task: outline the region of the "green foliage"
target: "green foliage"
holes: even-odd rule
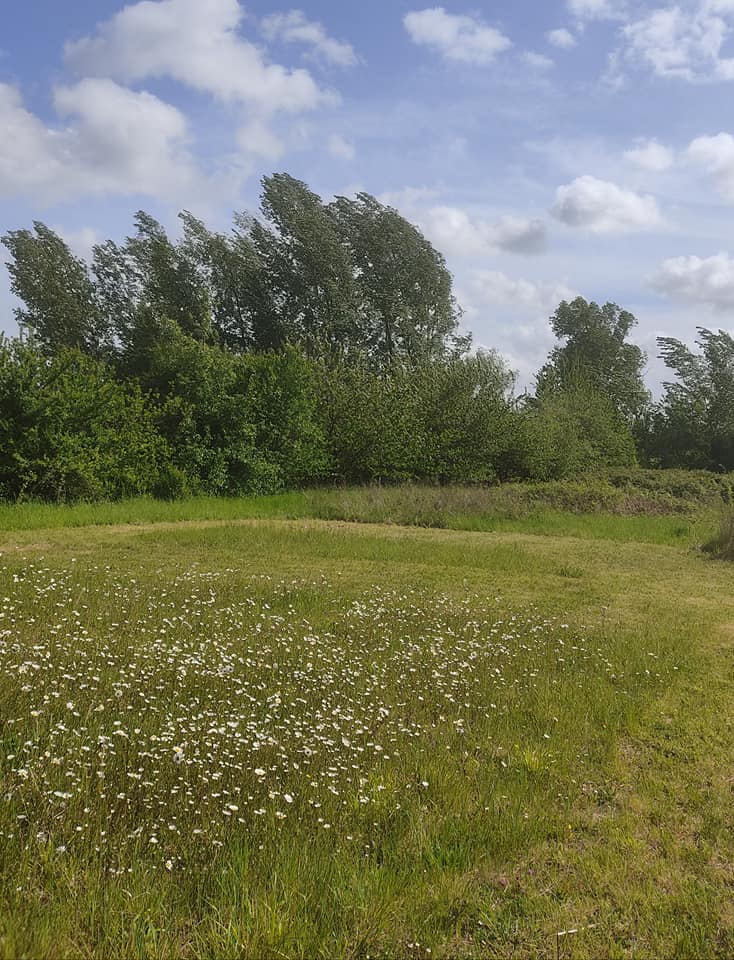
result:
[[[107,344],[108,330],[98,307],[96,291],[84,262],[73,255],[65,242],[52,230],[40,222],[34,222],[34,229],[11,231],[0,238],[13,258],[7,265],[10,274],[12,291],[24,304],[14,310],[15,317],[22,329],[26,327],[45,353],[51,354],[68,347],[81,349],[94,354],[101,354]]]
[[[353,267],[364,350],[381,365],[397,357],[418,360],[437,360],[466,351],[470,340],[456,335],[460,313],[452,294],[452,281],[443,258],[413,225],[409,223],[394,209],[383,205],[368,193],[359,193],[355,199],[339,197],[329,208]]]
[[[379,374],[364,365],[345,365],[336,370],[324,370],[324,414],[337,477],[347,482],[421,480],[438,482],[495,480],[512,412],[506,393],[512,380],[502,361],[495,354],[485,353],[471,358],[455,359],[441,363],[429,361],[408,365],[395,361]]]
[[[213,332],[220,345],[236,353],[273,349],[283,344],[284,332],[268,307],[263,265],[251,237],[252,221],[241,214],[235,216],[235,228],[231,235],[210,232],[203,223],[187,211],[180,215],[183,226],[181,249],[186,260],[192,264],[210,307]]]
[[[284,173],[263,178],[262,211],[274,229],[255,221],[252,228],[252,240],[264,267],[263,276],[268,296],[269,308],[288,340],[300,344],[308,356],[337,359],[362,340],[358,324],[352,263],[339,235],[334,219],[319,197],[303,183]]]
[[[121,384],[103,364],[73,349],[64,349],[49,361],[30,345],[3,342],[0,353],[0,496],[4,499],[45,499],[63,502],[86,499],[115,499],[153,492],[169,457],[166,445],[155,428],[154,413],[137,384]]]
[[[543,480],[567,478],[613,466],[634,466],[637,461],[633,435],[608,396],[597,391],[586,383],[577,381],[553,392],[545,390],[540,395],[539,399],[529,404],[523,412],[519,445],[515,454],[520,476]]]
[[[147,353],[159,338],[163,319],[173,319],[185,334],[204,342],[212,339],[209,293],[200,280],[196,264],[192,259],[185,244],[173,245],[161,224],[141,210],[135,217],[136,233],[121,245],[108,241],[95,247],[92,265],[97,301],[115,338],[121,366],[134,376],[144,364]]]
[[[700,353],[694,353],[684,344],[672,338],[658,338],[661,356],[677,377],[677,381],[665,384],[664,396],[654,415],[647,444],[648,454],[659,465],[724,470],[734,470],[734,339],[722,329],[717,332],[698,327]]]
[[[182,235],[174,241],[151,215],[138,211],[132,236],[96,245],[89,268],[43,223],[4,235],[13,290],[23,302],[16,312],[28,349],[5,349],[4,478],[0,495],[57,498],[121,496],[127,488],[171,499],[191,493],[221,495],[267,493],[326,481],[464,483],[571,478],[609,468],[635,466],[638,451],[647,464],[734,470],[734,338],[700,329],[700,356],[673,339],[660,339],[662,355],[678,377],[655,408],[642,382],[644,354],[627,339],[637,320],[614,303],[561,302],[550,321],[560,342],[538,374],[536,396],[512,399],[513,378],[493,351],[468,356],[469,338],[458,334],[459,312],[444,259],[414,225],[367,193],[326,203],[302,181],[280,172],[262,180],[262,220],[241,212],[229,233],[214,232],[189,212],[181,213]],[[97,428],[99,450],[108,448],[105,421],[87,417],[74,440],[68,426],[99,389],[100,411],[109,411],[113,386],[165,450],[136,481],[122,465],[116,481],[91,457],[89,468],[79,466]],[[42,430],[29,399],[50,370],[69,394],[68,402],[54,395],[60,421]],[[71,349],[110,367],[75,367],[77,379],[63,380],[58,365]],[[137,463],[139,441],[131,434],[130,463]]]
[[[192,488],[215,494],[266,493],[320,478],[326,467],[325,443],[318,418],[312,365],[292,349],[283,353],[237,356],[184,335],[176,325],[170,322],[150,354],[145,383],[158,396],[162,411],[161,428],[170,445],[175,465],[188,475]]]
[[[563,346],[554,348],[538,376],[538,393],[540,397],[571,387],[574,391],[580,381],[591,391],[607,399],[622,419],[631,425],[642,415],[650,399],[641,377],[646,357],[638,347],[627,342],[628,335],[637,322],[632,314],[609,302],[602,306],[579,297],[571,302],[562,302],[550,320],[553,333],[565,342]]]

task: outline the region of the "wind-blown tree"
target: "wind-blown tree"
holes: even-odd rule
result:
[[[128,365],[134,369],[158,337],[162,320],[173,320],[186,335],[205,343],[212,339],[210,302],[207,291],[201,282],[196,266],[181,245],[172,244],[161,224],[145,212],[139,211],[135,217],[136,232],[121,245],[108,241],[95,247],[92,265],[98,302]]]
[[[346,355],[364,338],[359,328],[353,266],[334,219],[319,197],[303,183],[283,172],[263,179],[262,210],[268,224],[254,221],[251,230],[252,241],[263,266],[263,279],[270,324],[273,328],[282,330],[284,339],[301,345],[308,356],[335,359]]]
[[[179,215],[183,225],[183,238],[179,246],[187,261],[195,265],[200,283],[205,290],[210,306],[213,332],[221,345],[235,353],[274,349],[282,347],[285,339],[283,325],[277,322],[267,303],[263,263],[252,239],[253,219],[245,214],[236,214],[234,220],[235,227],[231,235],[211,231],[197,218],[187,211]]]
[[[619,415],[630,427],[634,427],[643,414],[650,401],[650,396],[644,385],[643,374],[646,357],[639,347],[627,341],[628,335],[637,322],[634,316],[613,303],[607,303],[602,306],[579,297],[571,302],[563,301],[550,319],[551,328],[558,339],[565,341],[562,346],[555,347],[537,377],[537,394],[539,398],[583,383],[585,389],[608,398]]]
[[[437,360],[466,352],[470,339],[457,334],[460,311],[452,294],[452,278],[441,255],[420,232],[394,209],[383,205],[368,193],[360,193],[353,199],[338,197],[329,207],[352,262],[365,349],[380,365],[397,358],[416,360]]]
[[[14,312],[18,324],[30,331],[32,338],[48,356],[64,348],[77,348],[94,355],[103,355],[109,343],[109,329],[99,308],[95,288],[85,263],[74,255],[61,237],[41,222],[36,221],[32,230],[12,230],[0,238],[13,258],[7,265],[10,274],[12,291],[23,303]]]
[[[661,357],[677,377],[677,381],[664,383],[664,395],[652,419],[652,434],[650,440],[651,457],[662,466],[701,467],[711,469],[734,470],[734,340],[728,332],[698,328],[697,344],[701,353],[695,353],[679,340],[672,338],[657,338]]]
[[[470,338],[458,336],[459,310],[452,294],[452,278],[440,253],[396,211],[364,193],[326,204],[303,183],[282,172],[263,179],[262,220],[239,213],[230,234],[213,232],[189,212],[182,213],[183,236],[172,242],[161,224],[142,210],[135,215],[135,233],[121,243],[110,240],[95,246],[90,269],[71,254],[61,238],[38,222],[31,231],[15,231],[4,238],[13,259],[9,265],[15,291],[24,303],[17,313],[20,321],[32,327],[48,354],[68,345],[95,354],[112,354],[128,376],[145,367],[146,358],[169,320],[198,342],[217,343],[235,354],[297,346],[309,357],[334,363],[357,356],[378,368],[396,359],[418,361],[443,359],[466,352]]]

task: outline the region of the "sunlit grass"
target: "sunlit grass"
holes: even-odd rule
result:
[[[706,890],[707,920],[693,899],[684,907],[684,873],[664,892],[618,882],[637,862],[652,876],[658,866],[632,837],[621,805],[628,791],[618,765],[621,744],[647,742],[658,704],[694,687],[710,666],[703,636],[726,611],[724,568],[670,546],[519,536],[272,520],[245,524],[82,528],[15,535],[0,557],[0,689],[2,717],[0,836],[0,956],[388,957],[555,955],[554,931],[585,919],[622,954],[633,936],[653,956],[679,943],[717,947],[726,882],[709,887],[700,866],[689,866]],[[643,780],[634,793],[639,812],[656,797],[644,829],[665,823],[683,793],[678,786],[666,801]],[[644,766],[651,785],[661,769],[672,779],[697,775],[654,752]],[[664,925],[663,899],[678,896],[676,927]],[[727,712],[709,679],[713,723]],[[700,729],[684,747],[693,759],[704,741]],[[725,822],[710,794],[694,801]],[[658,836],[661,863],[681,865]],[[701,724],[706,699],[687,712]],[[598,872],[594,890],[584,886],[587,871]],[[593,842],[602,822],[610,832]]]
[[[113,525],[192,522],[231,522],[259,518],[303,519],[312,518],[486,532],[507,532],[693,546],[710,538],[720,511],[715,504],[666,495],[628,493],[603,484],[510,484],[498,487],[424,487],[420,486],[333,488],[247,498],[196,497],[178,501],[160,501],[144,498],[116,503],[83,503],[64,505],[25,503],[0,505],[0,532]]]

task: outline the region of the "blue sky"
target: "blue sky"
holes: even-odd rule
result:
[[[31,0],[7,6],[0,49],[0,230],[21,227],[39,218],[57,230],[84,256],[96,240],[126,235],[135,209],[145,208],[175,231],[177,210],[191,209],[221,229],[235,210],[256,209],[261,175],[284,169],[327,197],[366,189],[418,224],[448,259],[464,319],[477,344],[499,348],[527,385],[553,342],[546,320],[560,299],[576,295],[619,302],[640,320],[634,337],[650,354],[650,381],[659,381],[663,372],[655,356],[655,336],[665,334],[693,341],[696,325],[729,329],[734,308],[734,243],[730,242],[734,186],[734,0],[634,0],[505,0],[427,5],[411,0],[374,0],[370,5],[323,0],[288,3],[228,0]],[[7,275],[0,271],[0,328],[14,330]]]

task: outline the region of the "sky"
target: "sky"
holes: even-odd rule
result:
[[[466,328],[477,346],[497,348],[527,386],[554,342],[547,320],[560,300],[580,295],[599,302],[614,301],[638,317],[633,339],[649,354],[648,379],[654,389],[665,376],[654,338],[665,335],[693,343],[697,326],[731,330],[734,325],[734,0],[502,0],[425,6],[418,0],[296,0],[297,6],[262,0],[29,0],[5,5],[0,43],[0,233],[40,220],[60,232],[77,254],[88,257],[94,242],[128,235],[136,209],[146,209],[176,234],[178,211],[188,208],[219,230],[229,226],[234,211],[257,211],[260,177],[282,170],[305,182],[325,199],[367,190],[417,224],[447,259]],[[15,332],[8,273],[0,266],[0,329]]]

